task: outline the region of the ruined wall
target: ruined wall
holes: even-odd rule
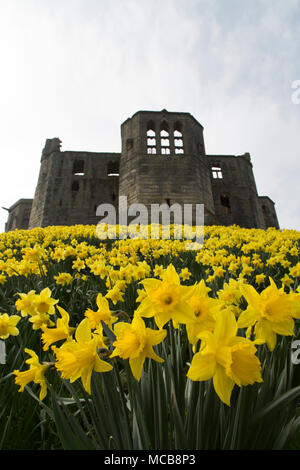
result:
[[[150,204],[166,203],[170,205],[175,203],[182,204],[204,204],[206,212],[206,223],[211,223],[214,219],[214,204],[211,190],[209,169],[206,164],[203,134],[203,127],[188,113],[175,113],[164,110],[160,112],[141,111],[133,115],[131,119],[127,119],[121,126],[122,148],[120,167],[120,196],[127,196],[128,204],[137,203],[143,203],[150,210]]]
[[[240,156],[226,155],[209,155],[207,156],[211,169],[211,181],[214,199],[215,212],[219,223],[226,226],[234,224],[244,227],[251,228],[265,228],[265,225],[258,200],[258,196],[251,163],[250,155],[248,153]]]
[[[28,229],[30,215],[33,199],[20,199],[8,209],[9,214],[7,222],[5,226],[5,230],[6,232],[17,229],[24,229],[24,230]]]
[[[266,228],[270,227],[279,228],[279,225],[275,208],[275,203],[267,196],[259,196],[259,198],[258,198]]]

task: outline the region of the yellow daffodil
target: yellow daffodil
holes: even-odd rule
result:
[[[214,272],[213,276],[215,277],[219,277],[222,278],[225,272],[225,268],[224,270],[222,266],[216,266],[214,267],[213,268]]]
[[[137,314],[143,317],[150,317],[154,316],[157,326],[161,328],[171,319],[178,323],[186,324],[186,323],[194,321],[194,313],[192,308],[188,305],[187,300],[192,296],[196,286],[180,286],[180,279],[173,265],[169,265],[168,267],[161,276],[162,280],[154,279],[145,279],[142,283],[148,296],[142,301],[137,310]]]
[[[57,261],[65,260],[66,257],[66,253],[64,248],[62,247],[56,247],[54,251],[55,252],[51,254],[51,258]]]
[[[165,330],[153,330],[146,327],[144,322],[136,313],[131,323],[120,322],[114,325],[114,332],[117,338],[113,345],[115,348],[110,357],[112,358],[118,356],[124,359],[129,359],[129,362],[133,376],[139,381],[141,377],[142,369],[146,358],[150,358],[158,362],[165,362],[153,351],[153,346],[159,344],[165,338],[167,331]]]
[[[296,292],[290,292],[288,295],[288,299],[290,303],[292,317],[296,319],[300,319],[300,287],[299,285]]]
[[[191,272],[187,269],[189,268],[183,268],[180,273],[180,278],[183,280],[188,280],[191,276]]]
[[[8,338],[11,334],[11,336],[16,336],[19,334],[19,330],[16,326],[20,320],[21,318],[20,316],[16,315],[12,315],[10,316],[6,313],[0,315],[0,339],[4,340]]]
[[[55,325],[55,323],[50,319],[50,315],[47,313],[39,313],[35,315],[34,315],[29,318],[29,322],[30,322],[34,325],[32,326],[33,330],[36,330],[41,329],[45,327],[54,327]]]
[[[156,265],[154,269],[153,268],[153,272],[154,276],[158,277],[162,277],[161,276],[164,271],[164,270],[163,266],[159,265]]]
[[[198,336],[201,341],[200,351],[193,356],[191,364],[187,374],[188,378],[193,381],[205,381],[212,378],[215,391],[221,400],[229,406],[232,391],[235,384],[240,387],[254,384],[254,382],[262,382],[261,371],[261,365],[259,359],[255,356],[256,350],[254,343],[245,338],[236,336],[237,330],[237,324],[234,313],[224,308],[217,317],[214,332],[205,331],[201,332]]]
[[[263,284],[266,278],[266,275],[264,273],[260,273],[262,274],[259,274],[255,276],[255,280],[257,285]]]
[[[285,286],[289,287],[294,284],[294,279],[293,279],[287,274],[285,274],[281,280],[283,288]]]
[[[274,350],[277,340],[277,334],[287,336],[294,334],[294,322],[292,315],[290,302],[288,296],[282,289],[278,289],[274,281],[270,278],[270,285],[259,294],[253,286],[247,284],[241,285],[241,291],[247,302],[248,306],[246,310],[242,312],[238,320],[238,328],[249,327],[248,331],[253,326],[256,339],[266,342],[270,351]]]
[[[54,278],[56,282],[56,284],[62,285],[63,286],[71,284],[73,280],[73,278],[71,274],[62,272],[56,276],[54,276]]]
[[[48,350],[50,345],[56,342],[64,339],[66,340],[70,339],[71,335],[76,328],[69,327],[69,315],[64,309],[59,306],[57,306],[61,316],[62,317],[57,319],[56,326],[55,328],[49,328],[46,326],[42,325],[41,328],[43,332],[42,335],[42,342],[44,343],[43,350]]]
[[[298,262],[295,266],[291,267],[289,271],[291,276],[295,278],[298,277],[300,277],[300,262]]]
[[[137,289],[137,293],[138,295],[136,299],[137,304],[138,303],[141,303],[147,296],[147,294],[145,290],[143,289]]]
[[[92,335],[88,318],[85,318],[78,326],[75,333],[75,339],[66,342],[59,348],[53,346],[52,348],[56,357],[57,361],[55,364],[56,369],[61,372],[61,378],[70,380],[71,383],[80,378],[82,382],[83,386],[87,393],[91,394],[91,379],[92,371],[99,372],[107,372],[112,370],[112,365],[100,359],[97,351],[98,347],[98,340],[97,335]]]
[[[115,306],[117,302],[120,301],[122,302],[124,300],[123,296],[124,294],[116,284],[112,289],[108,290],[107,294],[105,296],[106,298],[111,299],[111,300]]]
[[[241,282],[231,278],[228,283],[224,283],[223,287],[222,289],[218,291],[217,296],[218,294],[218,299],[223,303],[225,307],[228,307],[237,315],[239,311],[239,305],[242,295],[240,288]]]
[[[39,399],[42,400],[44,399],[47,393],[47,387],[44,375],[45,372],[49,366],[49,365],[40,364],[37,354],[32,350],[26,348],[25,352],[31,356],[31,358],[24,361],[31,366],[28,370],[21,372],[18,370],[14,370],[13,373],[16,377],[15,378],[15,383],[20,386],[19,392],[23,392],[25,387],[28,383],[33,382],[39,384],[41,388],[39,395]]]
[[[27,293],[27,294],[23,293],[19,293],[17,294],[21,297],[15,303],[16,308],[21,314],[24,317],[28,315],[36,315],[36,308],[34,302],[34,301],[36,297],[36,290],[32,290]]]
[[[51,290],[47,287],[41,291],[39,295],[36,295],[34,299],[33,300],[35,309],[38,314],[47,314],[51,315],[55,313],[55,310],[54,305],[58,303],[58,300],[51,298]]]
[[[101,323],[101,321],[94,330],[93,333],[93,337],[96,337],[97,339],[97,348],[100,349],[104,348],[107,349],[107,345],[106,342],[108,341],[106,337],[103,334],[103,327]]]
[[[198,339],[197,335],[202,331],[207,330],[212,331],[214,327],[217,313],[223,304],[218,300],[210,297],[208,293],[212,290],[206,286],[204,280],[201,280],[199,284],[196,287],[193,294],[187,301],[188,305],[192,308],[194,315],[193,321],[187,323],[186,328],[187,333],[189,341],[193,346],[197,343]]]
[[[79,258],[77,258],[72,264],[72,269],[73,269],[79,272],[85,268],[85,262]]]

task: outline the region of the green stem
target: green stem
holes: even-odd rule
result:
[[[127,408],[125,396],[123,388],[121,381],[120,375],[117,363],[115,363],[114,372],[117,379],[118,385],[119,387],[122,404],[126,420],[128,434],[130,441],[131,449],[133,449],[132,431],[131,429],[129,417],[128,412],[128,408]]]

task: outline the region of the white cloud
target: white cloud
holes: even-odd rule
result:
[[[22,197],[33,197],[38,176],[40,155],[46,138],[60,137],[63,142],[62,150],[120,151],[120,124],[139,109],[148,109],[190,112],[205,127],[206,149],[208,153],[251,153],[259,194],[269,195],[276,203],[280,225],[300,229],[300,215],[298,210],[296,176],[299,172],[298,143],[300,107],[291,103],[291,83],[300,78],[297,45],[300,39],[300,2],[296,0],[267,2],[254,0],[243,2],[232,0],[147,1],[143,0],[50,0],[1,0],[0,5],[0,48],[2,71],[0,77],[0,126],[3,137],[0,144],[2,168],[0,186],[0,206],[9,206]],[[7,214],[2,210],[0,222],[3,228]]]

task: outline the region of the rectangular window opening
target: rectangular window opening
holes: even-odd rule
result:
[[[73,163],[73,175],[78,176],[83,176],[85,175],[84,166],[84,161],[82,160],[75,160]]]
[[[107,165],[107,176],[111,177],[115,176],[119,176],[119,162],[117,161],[109,161]]]
[[[222,169],[219,167],[213,167],[211,168],[212,172],[212,177],[215,179],[223,179]]]

